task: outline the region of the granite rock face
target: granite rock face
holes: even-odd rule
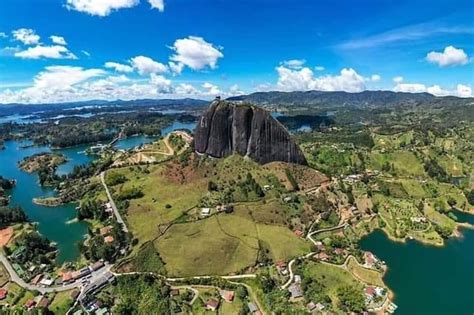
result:
[[[284,126],[272,117],[269,112],[257,107],[246,104],[238,104],[228,101],[214,100],[209,108],[201,117],[197,125],[194,139],[196,152],[219,158],[235,154],[249,157],[262,164],[274,161],[279,161],[307,165],[305,157]]]

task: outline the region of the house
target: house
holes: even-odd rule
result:
[[[209,298],[205,304],[205,306],[206,310],[215,311],[218,309],[219,305],[220,304],[218,300],[214,299],[211,298],[210,300]]]
[[[99,309],[94,313],[97,315],[105,315],[109,314],[109,313],[108,309],[104,307],[105,308],[101,308]]]
[[[249,302],[248,305],[249,310],[251,313],[255,313],[259,311],[258,307],[253,303]]]
[[[47,308],[49,306],[50,302],[47,298],[43,296],[40,300],[37,305],[37,307],[43,308]]]
[[[373,299],[376,295],[376,288],[372,286],[369,286],[365,288],[365,294],[368,301],[369,299],[369,301]]]
[[[373,268],[373,267],[378,261],[378,260],[371,252],[365,251],[363,255],[364,259],[364,266],[368,268]]]
[[[179,296],[180,292],[179,289],[173,289],[171,290],[170,291],[170,296],[172,297]]]
[[[63,283],[67,283],[73,280],[73,272],[69,271],[65,271],[67,272],[63,272],[61,276],[62,278]]]
[[[306,306],[307,311],[311,313],[312,312],[316,310],[316,305],[315,303],[311,301],[312,302],[309,302]]]
[[[278,271],[281,275],[285,275],[289,272],[287,270],[287,266],[286,262],[282,261],[277,261],[275,264],[276,267]]]
[[[37,275],[33,278],[31,282],[33,285],[37,285],[40,281],[43,276],[42,274],[39,274]]]
[[[235,294],[234,291],[222,290],[219,291],[221,297],[226,301],[228,302],[232,302],[234,299]]]
[[[25,307],[27,310],[31,310],[36,304],[36,302],[34,300],[30,299],[25,303]]]
[[[345,250],[341,248],[336,248],[335,250],[334,248],[334,253],[337,255],[343,255],[345,252]]]
[[[301,276],[299,275],[294,275],[294,282],[298,284],[301,283]]]
[[[4,289],[5,288],[0,288],[0,300],[1,300],[5,299],[8,293],[8,290]]]
[[[298,237],[302,237],[303,236],[303,232],[301,230],[297,229],[294,231],[294,234]]]
[[[298,299],[302,297],[303,296],[302,291],[302,290],[299,284],[292,284],[288,289],[291,295],[291,299]]]
[[[323,252],[319,253],[314,256],[315,259],[323,261],[326,261],[330,259],[330,257],[327,253]]]
[[[320,252],[325,250],[325,246],[324,245],[321,241],[317,241],[316,243],[315,241],[315,246],[318,251],[320,251]]]
[[[54,282],[54,280],[49,278],[44,278],[40,281],[40,285],[45,286],[51,286]]]
[[[100,230],[100,235],[104,236],[105,235],[109,234],[112,231],[113,227],[109,225],[109,226],[102,227]]]
[[[292,197],[288,196],[289,197],[285,197],[283,200],[284,202],[288,202],[287,203],[292,201]]]
[[[98,270],[104,266],[104,265],[103,261],[100,261],[100,260],[96,262],[90,266],[90,268],[93,272],[94,271]]]
[[[322,304],[321,303],[317,303],[316,306],[316,310],[319,311],[323,311],[325,308],[326,307]]]
[[[211,209],[209,208],[201,208],[201,216],[209,216],[211,212]]]
[[[114,237],[110,236],[106,236],[104,239],[104,241],[106,244],[110,244],[114,242]]]

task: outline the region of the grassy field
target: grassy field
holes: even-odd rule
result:
[[[73,302],[70,296],[70,295],[72,291],[66,291],[62,292],[58,292],[55,296],[50,306],[49,305],[49,310],[53,312],[55,314],[64,314],[66,313]]]
[[[286,260],[309,251],[309,244],[298,238],[289,230],[282,226],[258,224],[242,216],[230,214],[226,215],[213,216],[207,219],[191,223],[177,224],[171,227],[167,233],[154,243],[164,262],[169,275],[177,276],[204,275],[210,274],[221,275],[239,271],[256,263],[257,254],[259,246],[258,241],[262,241],[268,248],[273,259],[278,260],[282,259]]]
[[[349,285],[356,286],[362,290],[362,284],[353,277],[350,272],[342,268],[325,264],[319,263],[310,262],[304,264],[302,268],[304,277],[309,277],[318,281],[321,283],[324,283],[324,291],[323,293],[328,295],[331,299],[334,305],[334,309],[338,309],[338,303],[337,290],[341,287]]]
[[[370,155],[370,166],[374,169],[378,170],[382,170],[383,165],[388,163],[391,167],[393,165],[394,170],[397,175],[420,176],[425,176],[425,174],[422,163],[420,162],[412,152],[406,151],[397,151],[392,153],[388,153],[372,152]]]
[[[381,287],[385,286],[382,278],[382,274],[377,271],[368,269],[363,267],[359,265],[354,257],[350,257],[347,263],[348,270],[358,279],[367,284]]]
[[[116,194],[120,193],[121,190],[134,187],[140,187],[145,196],[141,198],[132,200],[131,199],[127,214],[127,219],[129,227],[134,237],[138,238],[140,244],[155,237],[159,234],[158,229],[159,225],[166,224],[181,216],[184,211],[196,205],[201,197],[207,189],[207,181],[203,179],[186,184],[181,184],[171,181],[162,175],[163,166],[159,165],[149,167],[149,174],[143,174],[135,169],[123,168],[111,170],[110,172],[119,172],[127,177],[128,181],[121,185],[116,186]]]

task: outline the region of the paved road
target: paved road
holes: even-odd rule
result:
[[[122,226],[124,232],[128,233],[128,229],[119,212],[117,208],[110,192],[105,182],[105,172],[101,172],[100,174],[100,178],[103,186],[106,192],[109,202],[110,203],[115,215],[117,222],[119,222]]]

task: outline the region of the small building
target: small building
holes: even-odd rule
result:
[[[100,260],[96,262],[90,266],[90,268],[93,272],[94,271],[98,270],[104,266],[104,265],[103,261],[100,261]]]
[[[315,303],[311,301],[312,302],[309,302],[306,306],[307,311],[311,313],[312,312],[316,311],[316,305]]]
[[[94,313],[97,315],[105,315],[109,314],[109,312],[107,308],[104,307],[99,309]]]
[[[100,230],[100,235],[104,236],[105,235],[109,234],[112,231],[113,227],[109,225],[109,226],[102,227]]]
[[[106,236],[105,238],[104,236],[104,241],[106,244],[110,244],[114,242],[114,237],[112,236]]]
[[[171,290],[170,291],[170,296],[172,297],[179,296],[180,292],[179,289],[173,289]]]
[[[50,278],[43,278],[40,282],[39,284],[43,286],[51,286],[54,282],[54,280]]]
[[[39,274],[37,275],[33,278],[31,282],[33,285],[37,285],[40,281],[43,276],[42,274]]]
[[[254,304],[255,303],[250,302],[246,305],[248,305],[249,310],[251,313],[255,313],[259,311],[258,307]]]
[[[365,288],[365,294],[368,301],[369,299],[369,301],[373,299],[376,295],[376,291],[375,287],[369,286]]]
[[[0,288],[0,300],[1,300],[5,299],[8,293],[8,290],[4,289],[5,288]]]
[[[300,284],[302,281],[301,276],[299,275],[294,275],[294,282],[298,284]]]
[[[226,301],[228,302],[232,302],[233,301],[235,296],[235,292],[233,291],[224,290],[220,290],[219,292],[221,297]]]
[[[316,259],[322,261],[326,261],[330,259],[330,257],[327,253],[323,252],[321,252],[317,254],[313,257]]]
[[[294,231],[294,234],[298,237],[302,237],[303,236],[303,232],[301,230],[297,229]]]
[[[378,260],[371,252],[365,251],[363,255],[364,259],[364,266],[370,268],[372,268],[378,261]]]
[[[211,209],[209,208],[201,208],[201,216],[209,216],[211,212]]]
[[[30,310],[35,307],[36,303],[33,299],[29,299],[25,304],[25,308],[28,310]]]
[[[47,308],[49,306],[50,302],[47,298],[43,296],[40,300],[37,305],[37,307],[43,308]]]
[[[209,298],[205,304],[205,306],[206,310],[215,311],[218,309],[220,302],[216,299],[211,298],[210,300]]]
[[[291,298],[294,299],[298,299],[302,297],[303,295],[302,290],[299,284],[292,284],[288,289],[291,295]]]

